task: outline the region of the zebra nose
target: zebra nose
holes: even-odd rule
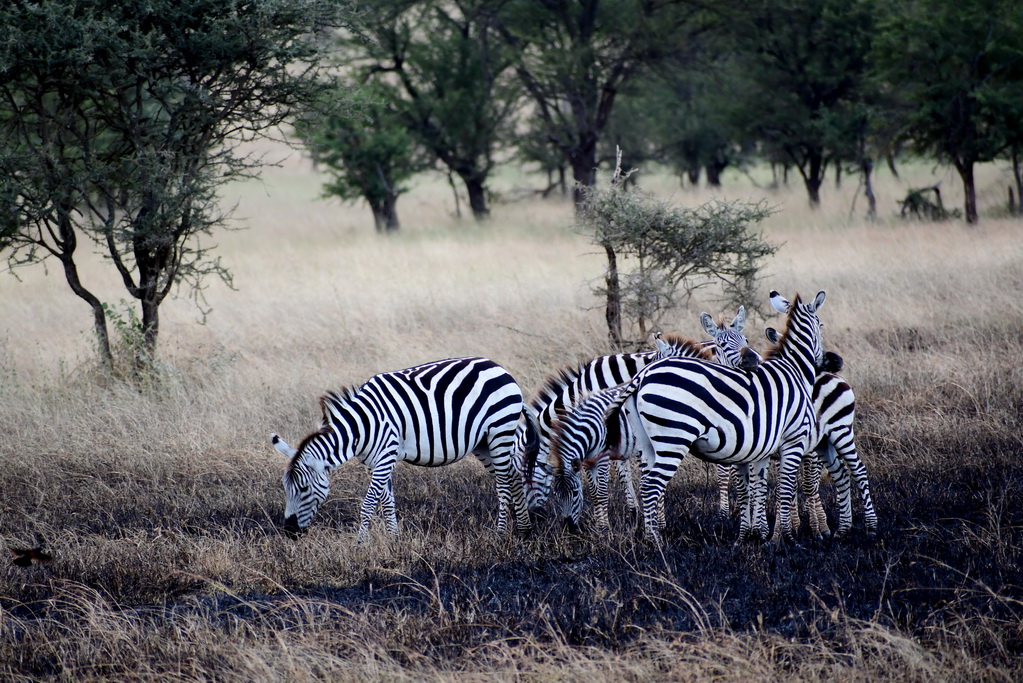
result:
[[[298,523],[297,515],[291,515],[285,519],[284,527],[284,531],[287,536],[293,540],[297,540],[301,535],[305,533],[305,529],[301,528]]]

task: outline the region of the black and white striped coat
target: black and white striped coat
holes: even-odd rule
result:
[[[792,304],[772,291],[772,306],[789,314],[786,332],[774,353],[753,371],[738,370],[698,360],[668,358],[650,366],[632,380],[607,413],[608,443],[617,443],[620,414],[625,413],[644,459],[641,494],[645,533],[660,543],[657,513],[665,488],[684,458],[690,452],[709,462],[752,468],[754,480],[764,477],[771,453],[780,452],[779,482],[780,498],[778,528],[783,536],[791,535],[789,509],[799,463],[807,448],[815,418],[811,398],[812,385],[824,356],[818,312],[825,298],[823,290],[808,304],[797,298]],[[752,486],[753,505],[744,505],[739,538],[749,535],[755,523],[760,536],[767,537],[763,495],[764,487]]]
[[[628,420],[620,420],[620,441],[616,444],[606,444],[606,430],[604,414],[626,385],[622,384],[592,393],[579,401],[554,423],[551,441],[550,458],[555,477],[554,485],[563,515],[570,525],[579,525],[583,504],[581,475],[585,472],[593,505],[595,522],[598,528],[605,529],[609,527],[608,502],[608,482],[611,465],[615,466],[625,490],[629,509],[639,508],[629,462],[637,455]],[[745,308],[741,306],[730,324],[718,327],[707,313],[702,314],[701,319],[706,331],[712,327],[717,331],[711,348],[718,362],[750,368],[758,365],[761,357],[748,347],[748,341],[742,333],[746,319]],[[678,350],[657,335],[658,359],[679,356]],[[659,513],[659,520],[663,523],[663,508]],[[564,476],[566,468],[571,472],[571,476]]]
[[[523,411],[522,391],[509,373],[497,363],[483,358],[472,357],[440,360],[397,371],[378,374],[358,388],[329,393],[320,399],[323,416],[321,428],[304,439],[295,450],[273,433],[272,440],[276,449],[292,458],[282,479],[286,495],[285,530],[294,535],[306,529],[329,492],[329,473],[349,459],[360,459],[371,471],[371,481],[360,511],[359,538],[365,538],[373,515],[379,504],[390,533],[398,533],[391,474],[398,461],[423,466],[446,466],[473,452],[495,477],[500,506],[497,528],[504,529],[508,509],[513,513],[520,533],[531,529],[520,476],[513,464],[516,429]]]
[[[551,489],[551,468],[548,462],[551,436],[555,422],[582,398],[594,392],[623,384],[633,378],[642,369],[660,358],[674,356],[711,359],[713,351],[709,345],[674,334],[656,335],[657,350],[628,354],[600,356],[573,368],[564,369],[548,377],[526,407],[527,420],[519,434],[516,449],[526,489],[527,503],[530,510],[541,510],[546,503]]]

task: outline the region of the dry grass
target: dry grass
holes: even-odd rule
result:
[[[603,267],[600,256],[573,229],[568,204],[529,200],[497,205],[491,226],[455,223],[445,182],[426,180],[399,203],[404,233],[384,240],[373,234],[368,210],[316,200],[319,179],[300,159],[290,158],[262,184],[236,188],[241,230],[217,236],[238,291],[211,286],[212,317],[204,327],[185,301],[165,305],[162,350],[167,372],[159,392],[135,390],[98,377],[90,361],[87,308],[70,295],[58,271],[0,278],[0,540],[13,547],[43,543],[56,558],[48,565],[0,568],[0,679],[481,680],[927,679],[1018,680],[1023,676],[1023,437],[1023,372],[1016,360],[1023,351],[1023,225],[991,214],[979,226],[906,224],[890,218],[906,188],[933,182],[929,167],[906,168],[909,183],[880,177],[882,222],[848,219],[854,185],[828,189],[821,212],[807,210],[801,189],[759,190],[743,177],[731,180],[730,195],[766,199],[781,209],[764,227],[768,239],[783,243],[766,284],[784,291],[827,289],[826,339],[846,360],[846,376],[859,395],[858,445],[871,474],[881,522],[880,536],[785,548],[732,545],[734,526],[713,516],[713,491],[706,467],[690,463],[669,490],[670,527],[664,556],[637,542],[625,524],[609,538],[570,537],[545,526],[526,542],[495,538],[493,485],[475,461],[433,471],[400,467],[395,477],[402,537],[355,546],[352,526],[368,477],[354,464],[335,472],[332,492],[310,533],[297,543],[280,535],[282,458],[266,442],[270,429],[296,441],[314,426],[317,394],[383,371],[449,355],[480,354],[504,363],[528,391],[559,366],[605,351],[601,315],[588,289]],[[86,265],[86,280],[112,304],[124,296],[100,262]],[[651,176],[644,186],[689,204],[706,200],[708,192],[674,189],[672,180]],[[998,202],[1005,188],[998,169],[983,169],[982,204]],[[702,301],[664,326],[696,336]],[[531,179],[509,172],[497,187],[508,198]],[[943,185],[949,205],[958,201],[951,177]]]

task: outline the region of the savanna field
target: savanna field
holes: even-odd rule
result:
[[[233,288],[209,282],[207,321],[184,296],[162,307],[160,386],[133,386],[104,377],[95,367],[88,307],[71,294],[58,266],[0,274],[0,541],[10,548],[43,547],[53,561],[0,567],[0,680],[688,680],[723,679],[1020,680],[1023,676],[1023,266],[1023,223],[1003,216],[1007,175],[996,165],[979,169],[980,224],[901,222],[895,200],[940,178],[946,207],[961,204],[957,180],[932,166],[907,164],[898,178],[878,172],[879,222],[866,223],[854,177],[826,185],[821,210],[810,211],[800,182],[769,190],[770,172],[725,175],[725,197],[767,201],[778,210],[761,227],[780,251],[766,264],[763,295],[826,292],[824,343],[845,358],[843,376],[857,392],[857,447],[870,475],[880,532],[867,536],[857,498],[853,531],[845,538],[785,545],[734,544],[738,523],[717,516],[713,472],[701,462],[687,459],[669,488],[664,552],[637,538],[619,489],[612,498],[612,534],[569,534],[548,519],[527,540],[495,533],[497,502],[492,479],[473,457],[436,470],[399,465],[394,476],[400,535],[391,539],[376,519],[369,542],[356,545],[354,532],[369,473],[352,462],[334,471],[330,495],[308,533],[295,542],[282,534],[284,458],[268,442],[271,430],[295,444],[319,424],[318,395],[384,372],[447,356],[481,355],[505,365],[529,397],[549,372],[610,351],[599,300],[590,290],[602,276],[605,258],[574,226],[570,202],[535,198],[522,188],[543,186],[543,178],[509,170],[494,183],[498,196],[489,225],[457,220],[447,182],[424,177],[397,204],[403,231],[387,238],[375,234],[369,209],[318,199],[322,176],[296,155],[254,181],[232,187],[224,205],[236,206],[234,228],[216,234],[217,252],[234,275]],[[110,267],[97,258],[83,269],[89,284],[128,321],[125,294]],[[641,188],[692,207],[714,196],[656,174],[640,177]],[[728,313],[697,297],[661,326],[702,340],[699,312]],[[752,316],[746,332],[761,351],[763,327],[782,325],[780,318]],[[824,484],[825,505],[835,513],[833,486]]]

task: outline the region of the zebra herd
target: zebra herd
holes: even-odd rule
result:
[[[743,307],[728,325],[717,325],[707,313],[700,317],[710,342],[700,342],[675,335],[655,335],[655,350],[604,356],[549,376],[528,403],[511,375],[494,361],[475,357],[440,360],[370,378],[364,385],[321,396],[322,425],[294,448],[272,433],[273,447],[290,458],[283,480],[286,499],[284,529],[292,537],[304,531],[329,493],[329,472],[349,459],[360,459],[371,471],[370,484],[360,510],[359,540],[366,538],[373,514],[379,509],[391,534],[398,531],[392,480],[393,469],[400,460],[421,466],[445,466],[473,453],[495,478],[499,504],[497,528],[504,531],[510,513],[520,534],[530,533],[533,517],[551,498],[569,526],[579,526],[588,483],[596,528],[609,529],[608,486],[612,465],[624,484],[629,507],[638,513],[645,536],[659,545],[665,522],[663,491],[688,453],[717,466],[720,511],[729,514],[729,486],[736,484],[740,514],[739,538],[768,538],[766,473],[772,456],[778,459],[776,538],[792,536],[798,478],[813,535],[830,534],[819,492],[823,464],[834,480],[838,505],[837,536],[852,528],[852,481],[862,498],[866,531],[873,534],[877,527],[866,470],[856,451],[853,428],[855,398],[850,386],[836,374],[842,359],[824,350],[818,313],[826,298],[823,291],[806,303],[798,296],[791,302],[772,291],[771,306],[788,316],[783,334],[767,328],[771,349],[762,357],[750,348],[744,335],[745,313]],[[635,468],[639,470],[639,492],[633,482]]]

